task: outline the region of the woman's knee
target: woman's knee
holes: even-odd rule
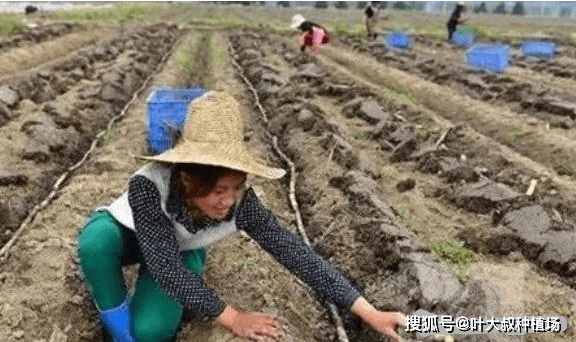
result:
[[[97,258],[97,260],[103,261],[103,258],[116,256],[120,254],[122,247],[122,238],[116,223],[113,220],[106,216],[99,216],[89,221],[87,225],[83,227],[79,235],[77,249],[81,262],[90,259]]]
[[[134,317],[133,335],[138,342],[171,342],[177,334],[180,323],[180,319],[171,317],[171,315],[163,315],[159,312],[153,313],[149,313],[144,317]]]

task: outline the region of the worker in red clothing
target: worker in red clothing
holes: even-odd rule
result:
[[[320,53],[320,46],[327,44],[331,40],[326,29],[320,25],[314,22],[307,20],[300,14],[296,14],[292,19],[291,27],[302,32],[302,33],[299,37],[299,41],[300,49],[303,53],[308,46],[312,52],[316,53]]]

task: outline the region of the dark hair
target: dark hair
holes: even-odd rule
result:
[[[195,197],[203,197],[208,195],[215,187],[219,179],[225,174],[229,172],[245,173],[243,172],[224,167],[210,165],[177,163],[173,168],[174,172],[173,173],[178,179],[181,173],[184,173],[193,179],[193,183],[195,186],[192,190],[191,196]],[[177,181],[178,187],[182,186],[181,182]],[[182,191],[185,189],[179,189]]]

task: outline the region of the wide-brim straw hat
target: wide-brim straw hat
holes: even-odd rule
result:
[[[305,21],[305,18],[300,14],[295,14],[292,19],[291,28],[296,29]]]
[[[175,147],[155,156],[138,156],[142,159],[171,163],[190,163],[219,166],[241,171],[270,179],[277,179],[285,176],[285,170],[278,168],[267,167],[255,161],[244,144],[242,115],[238,104],[233,97],[223,92],[208,92],[202,96],[192,101],[188,107],[188,116],[182,134]]]

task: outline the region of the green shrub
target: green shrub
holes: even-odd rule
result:
[[[0,34],[12,34],[24,28],[24,25],[20,20],[13,16],[9,14],[0,14]]]

